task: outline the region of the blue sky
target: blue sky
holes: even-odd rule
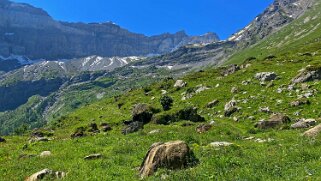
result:
[[[28,3],[46,10],[54,19],[59,20],[73,22],[101,22],[112,21],[121,26],[133,32],[149,35],[154,35],[168,32],[173,33],[184,29],[189,35],[200,35],[209,32],[216,32],[223,40],[245,26],[266,8],[274,0],[13,0],[15,1]]]

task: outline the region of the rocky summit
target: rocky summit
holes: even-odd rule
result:
[[[0,26],[11,29],[1,29],[0,59],[0,181],[21,180],[203,180],[321,180],[320,158],[321,140],[321,41],[321,0],[276,0],[259,15],[245,28],[223,41],[217,41],[217,35],[210,33],[200,36],[191,37],[182,32],[150,37],[129,32],[112,23],[69,23],[55,21],[43,10],[24,4],[0,0]],[[83,47],[83,41],[90,46]],[[56,57],[70,57],[65,60]],[[46,53],[42,48],[50,49]]]

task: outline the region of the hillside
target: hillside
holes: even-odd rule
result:
[[[18,122],[10,122],[10,117],[21,112],[31,113],[29,117],[38,116],[31,114],[44,107],[37,103],[43,98],[35,95],[26,104],[18,108],[18,112],[1,112],[0,117],[4,117],[4,127],[13,130],[20,125],[15,131],[18,135],[0,136],[0,174],[3,180],[22,180],[46,168],[57,171],[52,177],[64,176],[64,180],[142,180],[175,180],[321,180],[320,158],[321,138],[321,56],[320,45],[321,31],[319,31],[321,6],[320,1],[317,2],[302,15],[300,10],[295,13],[299,17],[288,22],[279,29],[251,46],[241,48],[221,67],[204,66],[195,71],[181,74],[189,69],[184,66],[175,69],[167,57],[173,57],[180,63],[190,64],[186,58],[210,56],[209,51],[234,51],[233,46],[241,44],[231,41],[207,45],[203,47],[183,47],[167,55],[150,67],[146,66],[152,59],[136,62],[107,73],[103,72],[93,79],[69,85],[49,96],[47,100],[59,98],[54,105],[49,106],[54,110],[63,109],[63,112],[50,113],[51,122],[33,122],[33,127],[40,127],[31,131],[27,131],[28,125],[24,125],[24,118],[19,118]],[[179,165],[184,158],[175,158],[175,154],[184,152],[184,148],[153,150],[163,143],[171,144],[177,140],[181,140],[188,146],[192,160],[186,165]],[[140,174],[148,162],[152,160],[158,168],[148,176]],[[157,160],[162,156],[167,157],[165,162]],[[178,160],[174,166],[169,164],[173,160]],[[222,43],[224,48],[215,46]],[[227,58],[223,54],[219,54],[221,58]],[[62,107],[70,102],[73,104]],[[292,3],[298,1],[286,1]]]
[[[321,176],[319,151],[321,145],[320,122],[321,76],[321,56],[319,46],[320,33],[313,27],[318,27],[320,4],[315,4],[314,8],[300,18],[258,44],[234,56],[229,62],[236,62],[240,65],[232,65],[213,69],[209,68],[182,76],[181,88],[174,87],[176,79],[167,78],[139,89],[133,89],[121,95],[103,99],[97,102],[80,108],[66,116],[55,119],[44,128],[27,133],[22,136],[5,136],[6,142],[1,144],[0,159],[0,174],[5,175],[4,180],[20,180],[38,171],[47,168],[67,173],[65,180],[139,180],[139,168],[150,146],[155,143],[179,140],[185,141],[194,153],[198,163],[185,169],[175,170],[160,168],[156,173],[144,180],[276,180],[319,180]],[[129,134],[131,123],[127,120],[134,120],[133,111],[135,104],[150,104],[152,117],[144,118],[142,125]],[[163,110],[160,100],[165,94],[173,99],[173,104],[167,112]],[[98,153],[103,156],[92,160],[85,160],[85,156]],[[28,143],[28,139],[43,138],[48,138],[47,142],[37,142]],[[44,151],[50,151],[53,155],[46,157],[37,156]],[[302,38],[294,38],[299,30],[307,30],[299,36]],[[307,131],[314,127],[314,133]],[[108,124],[112,129],[105,129]],[[100,130],[95,129],[95,123]],[[271,45],[268,49],[265,45]],[[282,43],[280,47],[275,46]]]
[[[66,180],[89,179],[138,179],[136,169],[140,164],[149,146],[155,142],[175,140],[182,140],[187,142],[200,162],[197,166],[185,170],[177,171],[160,170],[148,180],[158,180],[166,174],[169,180],[219,179],[232,180],[236,179],[253,180],[261,179],[268,180],[301,180],[307,178],[314,180],[321,177],[319,168],[320,156],[319,151],[321,143],[318,139],[309,139],[300,135],[309,128],[294,129],[289,126],[302,118],[319,120],[320,98],[320,81],[313,81],[297,84],[290,88],[291,80],[298,75],[298,71],[310,64],[320,65],[320,55],[308,57],[297,56],[294,60],[281,57],[265,60],[254,60],[243,64],[241,70],[226,76],[222,77],[222,73],[226,68],[217,69],[194,73],[186,76],[183,80],[187,82],[187,87],[179,89],[173,87],[175,81],[170,79],[157,83],[145,88],[131,91],[121,96],[104,100],[80,109],[66,117],[61,118],[50,124],[46,130],[53,134],[48,142],[27,143],[28,135],[19,137],[3,137],[8,141],[1,144],[1,162],[0,173],[5,176],[5,180],[19,180],[37,171],[47,168],[64,171],[68,173]],[[168,96],[172,97],[174,101],[172,109],[155,114],[152,122],[146,124],[142,130],[128,135],[122,135],[120,131],[124,128],[123,121],[131,119],[131,111],[134,105],[140,103],[146,103],[162,111],[159,101],[163,91],[166,90]],[[205,118],[207,125],[211,122],[212,128],[201,134],[196,132],[195,128],[204,123],[185,120],[175,120],[170,117],[177,112],[190,106],[198,108],[198,114]],[[87,136],[71,140],[70,135],[79,127],[86,127],[91,123],[108,123],[112,128],[111,132],[95,134],[86,131]],[[267,120],[272,113],[281,113],[289,116],[292,122],[279,125],[275,128],[263,129],[253,127],[262,119]],[[273,81],[261,82],[254,77],[257,73],[274,71],[279,77]],[[239,110],[228,117],[224,116],[224,105],[234,99]],[[86,161],[82,157],[94,153],[101,153],[104,157],[98,160]],[[211,147],[210,143],[216,141],[226,141],[234,144],[226,147]],[[294,106],[290,106],[292,101],[307,99],[311,103]],[[41,152],[47,150],[51,151],[53,155],[46,158],[37,157]],[[215,99],[220,102],[212,108],[207,108],[207,104]],[[170,119],[164,122],[162,117],[167,114]],[[187,96],[187,100],[182,100],[183,92]]]

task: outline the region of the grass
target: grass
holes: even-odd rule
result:
[[[55,130],[53,141],[28,145],[27,149],[22,149],[27,142],[27,136],[16,136],[6,137],[7,143],[1,144],[0,159],[0,172],[3,180],[20,180],[33,173],[46,168],[68,172],[66,180],[139,180],[137,169],[140,165],[150,145],[156,142],[165,142],[173,140],[182,140],[187,142],[201,163],[195,167],[184,170],[173,171],[162,169],[146,180],[160,180],[162,176],[167,175],[169,180],[286,180],[317,180],[321,178],[320,155],[321,139],[307,139],[300,135],[306,130],[294,130],[290,129],[261,131],[254,128],[254,125],[258,120],[268,118],[269,114],[259,112],[259,107],[269,106],[272,111],[285,113],[291,117],[292,121],[299,118],[317,118],[321,116],[318,111],[321,107],[319,103],[320,93],[309,99],[312,105],[305,105],[295,108],[289,106],[290,102],[297,99],[299,93],[287,91],[280,93],[275,92],[279,88],[289,84],[292,78],[296,76],[298,71],[312,62],[319,60],[319,55],[305,60],[296,61],[288,60],[284,57],[280,57],[270,60],[255,60],[250,67],[229,76],[220,78],[220,69],[214,69],[190,74],[183,78],[188,83],[187,87],[178,90],[173,87],[173,81],[155,83],[144,89],[138,89],[130,91],[116,98],[107,98],[79,109],[72,113],[53,122],[48,126]],[[138,103],[147,103],[156,108],[162,109],[159,102],[162,88],[167,88],[168,95],[174,99],[173,108],[168,113],[174,112],[191,105],[198,107],[201,115],[205,117],[208,122],[212,120],[216,122],[214,127],[207,133],[201,134],[196,133],[195,129],[201,122],[189,127],[181,127],[183,121],[167,125],[147,124],[143,130],[126,136],[121,134],[122,122],[131,118],[131,108]],[[110,123],[114,130],[105,134],[92,135],[74,140],[70,139],[70,135],[77,127],[85,126],[93,122],[99,124],[105,122]],[[275,71],[281,78],[273,82],[274,86],[268,88],[260,85],[259,81],[254,79],[256,72]],[[242,108],[240,112],[233,114],[241,120],[237,123],[230,118],[222,118],[225,103],[234,98],[241,101],[237,105]],[[182,101],[182,93],[201,84],[210,88],[210,89],[195,95],[190,99]],[[46,150],[50,150],[54,155],[47,158],[35,157],[31,158],[19,159],[20,154],[33,154],[37,155]],[[215,149],[207,145],[215,141],[227,141],[235,144],[230,147]],[[100,153],[104,155],[104,159],[89,161],[84,161],[83,157],[93,153]],[[243,139],[251,136],[263,139],[270,138],[274,141],[262,143]],[[219,105],[211,109],[205,108],[206,104],[215,99],[220,100]],[[310,82],[309,85],[314,89],[320,90],[320,82]],[[239,93],[233,95],[230,91],[232,87],[238,87]],[[241,81],[251,79],[251,84],[242,86]],[[152,135],[147,133],[158,128],[160,132]],[[301,111],[300,116],[293,116],[296,111]],[[254,116],[255,120],[248,119],[249,116]],[[122,104],[122,108],[118,109],[118,104]],[[163,110],[160,114],[167,114]]]
[[[20,136],[6,136],[7,143],[0,143],[0,170],[1,180],[21,180],[30,175],[45,168],[68,172],[66,180],[139,180],[137,169],[140,165],[150,146],[156,142],[165,142],[175,140],[183,140],[189,145],[200,162],[197,166],[182,170],[172,170],[161,169],[145,180],[160,180],[165,176],[170,180],[300,180],[321,180],[321,135],[314,139],[302,137],[302,133],[308,129],[290,129],[288,125],[280,129],[259,130],[253,127],[260,119],[266,119],[271,115],[259,111],[259,107],[269,107],[272,111],[289,115],[293,124],[297,118],[320,118],[321,81],[308,82],[309,90],[316,90],[315,94],[309,98],[311,105],[302,105],[298,107],[291,107],[290,103],[298,99],[300,95],[305,93],[300,84],[296,85],[294,90],[287,90],[288,86],[301,69],[311,65],[315,68],[320,67],[321,63],[320,44],[319,40],[321,32],[315,28],[320,21],[319,10],[321,5],[317,5],[303,17],[254,46],[233,56],[228,63],[251,64],[251,66],[226,77],[221,76],[222,68],[208,69],[204,71],[191,73],[181,78],[188,83],[186,88],[179,89],[173,88],[174,80],[168,79],[151,84],[147,87],[149,77],[138,83],[141,89],[133,89],[115,97],[108,97],[79,108],[65,116],[54,119],[46,128],[54,130],[53,141],[43,143],[27,144],[28,135]],[[126,136],[121,134],[122,122],[131,118],[131,111],[134,105],[140,103],[146,103],[161,110],[160,100],[163,88],[171,98],[175,101],[171,110],[157,113],[161,115],[174,113],[186,107],[195,106],[207,122],[215,121],[213,128],[207,132],[199,135],[195,130],[200,123],[193,123],[192,126],[182,127],[184,120],[167,125],[147,124],[143,130]],[[106,122],[112,126],[113,130],[105,134],[91,135],[78,139],[70,139],[70,135],[77,127],[86,126],[93,122],[98,124]],[[253,77],[256,73],[274,71],[280,78],[276,80],[269,86],[263,86]],[[241,109],[230,118],[224,117],[224,104],[234,98]],[[194,90],[200,84],[210,88],[184,101],[181,96],[184,92]],[[33,154],[37,155],[46,150],[52,151],[53,155],[47,158],[36,157],[19,159],[21,154]],[[208,145],[215,141],[226,141],[234,143],[231,147],[213,148]],[[104,155],[103,159],[88,161],[84,160],[85,155],[100,153]],[[206,104],[214,100],[219,100],[219,104],[211,109],[206,108]],[[310,33],[295,38],[295,34],[309,28]],[[259,138],[271,141],[260,143],[254,140]],[[231,93],[232,87],[238,87],[238,93]],[[149,134],[149,132],[159,128],[159,133]],[[303,23],[307,17],[313,17],[309,22]],[[129,84],[136,80],[131,79],[124,82]],[[120,82],[113,87],[125,86]],[[249,81],[249,85],[243,85],[242,81]],[[255,58],[243,63],[250,56]],[[238,118],[238,122],[233,121],[233,117]],[[247,141],[248,137],[256,137]],[[272,58],[266,60],[267,55]],[[107,79],[102,82],[111,81]],[[84,96],[89,94],[80,94]]]

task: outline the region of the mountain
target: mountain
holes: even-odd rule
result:
[[[25,118],[17,117],[19,110],[34,110],[26,105],[40,105],[40,102],[45,102],[42,107],[43,109],[35,111],[32,122],[38,123],[40,117],[45,122],[55,119],[51,115],[60,116],[66,113],[93,101],[98,101],[98,98],[112,96],[120,89],[119,93],[135,88],[145,86],[153,81],[157,81],[162,77],[176,76],[181,76],[190,71],[197,68],[202,69],[215,65],[227,62],[242,62],[250,57],[264,58],[273,52],[271,47],[277,47],[276,52],[281,49],[273,43],[267,50],[266,45],[252,51],[257,46],[271,41],[273,37],[278,35],[279,39],[272,42],[282,42],[282,38],[287,36],[294,41],[299,29],[302,33],[304,29],[317,30],[311,26],[318,26],[319,19],[315,17],[318,9],[310,4],[304,4],[309,1],[292,1],[288,3],[285,1],[277,1],[251,23],[251,27],[258,27],[256,28],[243,28],[244,39],[220,41],[215,43],[201,43],[196,40],[201,37],[202,42],[209,36],[216,36],[210,33],[196,38],[190,37],[188,42],[194,42],[191,44],[174,48],[175,50],[170,53],[159,56],[148,58],[127,57],[123,58],[119,57],[109,58],[98,56],[91,56],[83,58],[76,58],[67,60],[45,61],[30,61],[34,64],[25,66],[16,70],[0,74],[0,92],[1,101],[8,103],[1,105],[1,111],[7,113],[0,119],[1,123],[16,122],[6,133],[12,132],[13,129],[23,123]],[[293,3],[296,3],[300,13],[296,13],[297,9],[288,8],[290,12],[296,12],[287,16],[288,20],[285,24],[284,19],[276,18],[283,11],[285,7],[292,7]],[[246,38],[247,31],[255,32],[259,36],[264,35],[265,37],[258,40]],[[270,26],[280,30],[270,32],[266,31]],[[273,7],[278,7],[276,2],[282,2],[282,8],[276,8],[272,11]],[[304,37],[305,41],[308,37],[318,37],[318,31],[310,36]],[[81,91],[85,91],[81,96],[76,96],[75,93]],[[284,43],[284,47],[290,47],[295,44]],[[39,94],[40,99],[29,99]],[[29,111],[24,111],[20,114],[28,115]],[[296,27],[287,29],[297,24],[297,22],[300,22]],[[309,13],[315,15],[306,17]],[[70,100],[70,104],[65,101],[66,99]],[[41,89],[42,86],[48,87],[45,89]],[[306,44],[305,42],[301,42],[300,45]],[[311,42],[316,41],[311,38]],[[269,22],[269,26],[268,24],[262,22]],[[185,34],[181,32],[177,34]],[[254,38],[254,34],[250,36]],[[261,57],[257,56],[261,53]],[[250,44],[244,42],[251,42]],[[102,82],[99,80],[106,80]]]
[[[34,60],[39,59],[55,60],[60,59],[67,59],[83,57],[94,55],[109,57],[118,56],[122,57],[129,56],[138,56],[152,54],[161,54],[169,52],[181,46],[191,43],[211,43],[219,40],[218,36],[213,33],[198,37],[196,36],[189,36],[183,31],[172,34],[168,33],[150,37],[140,34],[130,32],[111,22],[101,23],[80,23],[58,22],[48,15],[48,13],[41,9],[33,7],[27,4],[10,2],[6,0],[0,0],[0,55],[7,57],[11,55],[22,55]]]
[[[255,44],[237,52],[226,62],[234,65],[204,69],[177,77],[156,79],[160,75],[171,76],[171,71],[162,72],[154,66],[134,68],[130,64],[108,73],[124,79],[115,84],[111,77],[105,76],[71,87],[59,100],[54,110],[64,109],[63,105],[73,101],[73,108],[67,114],[59,115],[47,123],[42,119],[37,120],[37,111],[41,110],[46,101],[39,103],[40,96],[35,96],[29,99],[27,104],[19,107],[17,111],[0,113],[0,125],[5,132],[14,130],[19,136],[1,136],[0,173],[2,181],[22,180],[38,172],[36,175],[49,175],[43,180],[52,180],[57,176],[64,176],[66,180],[124,180],[142,180],[142,170],[152,167],[150,174],[143,175],[145,180],[271,180],[279,181],[288,180],[320,180],[321,176],[320,160],[321,156],[321,113],[321,47],[321,2],[316,1],[311,8],[301,16]],[[111,89],[101,88],[113,84],[116,91],[124,81],[128,80],[126,87],[141,84],[141,88],[129,90],[113,96],[101,96],[109,93]],[[102,98],[91,103],[90,97]],[[156,77],[153,83],[142,83]],[[25,131],[29,128],[38,128],[31,131]],[[188,156],[188,161],[180,156]],[[39,172],[45,168],[51,169]]]
[[[234,34],[226,40],[203,45],[188,45],[180,48],[173,52],[163,55],[157,57],[153,57],[143,63],[145,66],[148,65],[162,64],[164,66],[170,66],[174,69],[181,69],[183,68],[188,69],[205,66],[213,66],[220,65],[227,61],[231,56],[265,39],[271,35],[285,27],[293,21],[298,19],[313,7],[315,0],[275,0],[264,12],[256,17],[251,23],[241,30]]]

